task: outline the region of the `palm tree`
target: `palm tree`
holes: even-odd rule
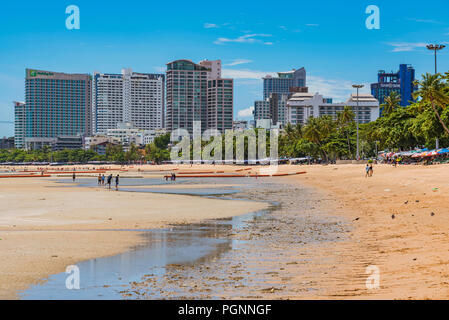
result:
[[[444,109],[449,105],[449,95],[444,92],[448,83],[441,81],[442,77],[439,73],[434,75],[427,73],[423,77],[423,81],[415,81],[415,85],[419,85],[419,89],[413,93],[413,98],[421,97],[424,102],[429,102],[431,105],[433,110],[439,121],[447,133],[449,134],[449,130],[446,125],[442,120],[436,106],[439,106]]]
[[[347,106],[345,106],[343,110],[343,111],[337,113],[337,122],[339,127],[346,132],[348,147],[349,156],[350,155],[352,155],[351,150],[350,140],[350,136],[348,128],[350,124],[354,122],[355,116],[354,112],[353,112],[351,107]]]
[[[401,100],[401,98],[398,92],[394,91],[392,91],[389,96],[388,96],[384,99],[384,103],[380,105],[383,109],[383,113],[386,115],[390,114],[391,113],[397,108],[398,108]]]
[[[313,117],[309,118],[307,124],[304,128],[304,137],[308,140],[314,143],[319,146],[321,152],[323,153],[324,159],[327,163],[328,157],[326,152],[323,147],[323,144],[332,132],[334,127],[334,123],[331,117],[327,115],[317,118]]]
[[[285,128],[285,132],[287,136],[290,141],[294,141],[302,137],[302,127],[300,123],[298,123],[294,126],[291,125],[291,123],[287,123],[286,127]]]

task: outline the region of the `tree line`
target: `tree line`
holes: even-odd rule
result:
[[[375,121],[359,125],[360,154],[364,158],[377,157],[377,152],[381,150],[402,151],[418,147],[434,148],[437,138],[441,146],[449,146],[449,71],[444,74],[424,74],[421,80],[414,82],[418,89],[412,97],[416,100],[406,107],[400,107],[400,96],[394,91],[385,100],[381,106],[382,116]],[[298,124],[294,126],[287,124],[279,137],[278,146],[278,157],[286,158],[309,157],[322,160],[326,162],[341,159],[355,159],[357,138],[355,114],[351,108],[347,106],[334,118],[328,115],[316,118],[311,117],[305,125]],[[121,145],[107,145],[105,155],[101,155],[92,150],[71,150],[53,151],[48,147],[38,150],[0,150],[0,162],[73,162],[84,163],[92,161],[106,161],[120,163],[126,163],[140,161],[150,161],[156,163],[161,163],[170,159],[170,133],[155,138],[153,142],[140,149],[136,145],[131,145],[126,152]],[[225,139],[223,134],[222,139],[223,160],[225,155]],[[268,134],[266,144],[267,154],[269,154],[270,138]],[[245,159],[247,159],[247,152],[248,140],[245,139]],[[233,139],[234,156],[237,139]],[[209,141],[202,141],[203,150]],[[262,129],[255,129],[255,135],[258,140],[258,131]]]

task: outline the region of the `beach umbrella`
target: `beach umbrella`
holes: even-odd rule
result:
[[[415,153],[413,156],[412,154],[412,158],[417,158],[424,157],[426,153],[427,152],[421,152],[419,153]]]
[[[445,148],[441,149],[440,148],[437,152],[438,154],[442,154],[449,153],[449,149]]]

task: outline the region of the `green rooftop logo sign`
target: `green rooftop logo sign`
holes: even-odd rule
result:
[[[41,76],[52,76],[55,74],[51,72],[40,71],[32,70],[29,71],[29,76],[32,77],[37,77],[38,75]]]

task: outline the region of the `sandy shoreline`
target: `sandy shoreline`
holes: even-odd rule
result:
[[[17,298],[17,291],[26,289],[30,284],[35,283],[49,275],[65,271],[66,266],[88,259],[118,254],[138,245],[143,241],[138,232],[110,231],[104,230],[125,229],[134,230],[160,228],[173,224],[182,224],[227,217],[265,209],[268,205],[262,202],[236,201],[203,198],[191,196],[145,193],[132,193],[111,191],[103,188],[67,187],[55,183],[52,179],[38,178],[36,179],[3,179],[0,183],[0,199],[7,202],[0,213],[0,260],[3,261],[0,267],[0,298],[5,299]]]
[[[329,213],[348,222],[351,231],[339,231],[343,237],[322,245],[310,244],[295,253],[294,246],[280,258],[282,272],[288,272],[289,276],[274,281],[290,288],[288,296],[280,292],[274,295],[270,292],[262,293],[257,298],[376,299],[447,299],[449,294],[447,289],[449,270],[449,244],[446,239],[449,227],[447,194],[449,190],[449,165],[419,166],[401,166],[375,165],[373,178],[364,178],[364,165],[338,165],[314,166],[280,166],[280,172],[308,171],[306,175],[275,178],[292,187],[281,192],[290,193],[285,201],[294,201],[294,194],[304,186],[318,190],[320,195],[333,201],[314,199],[307,216],[314,220],[319,208],[324,206]],[[33,184],[48,184],[50,180],[7,183],[0,181],[0,199],[8,198],[8,204],[0,215],[0,258],[8,263],[0,269],[0,298],[15,298],[14,292],[24,288],[49,274],[64,271],[65,266],[84,259],[123,252],[140,241],[137,232],[120,232],[120,238],[108,231],[87,232],[88,228],[101,229],[162,227],[168,223],[188,223],[213,218],[259,210],[266,204],[250,202],[229,201],[187,196],[159,194],[128,194],[96,189],[67,188],[40,188]],[[366,288],[366,266],[378,266],[380,273],[380,288],[372,291]],[[180,167],[184,171],[214,171],[235,172],[246,167],[201,165]],[[143,174],[153,177],[163,170],[171,171],[177,166],[153,167],[137,167],[129,168],[129,175]],[[302,291],[305,280],[320,288],[319,294],[306,294]],[[153,204],[145,210],[153,210],[151,216],[138,213],[150,197]],[[283,213],[289,220],[299,210],[292,207]],[[225,181],[216,185],[204,184],[203,187],[233,187]],[[36,203],[45,203],[46,212],[29,203],[30,198]],[[299,268],[293,261],[310,261]],[[123,215],[123,202],[132,214]],[[62,233],[61,229],[80,230]],[[80,203],[79,198],[91,199]],[[189,189],[202,185],[189,185]],[[175,185],[160,187],[175,188]],[[283,232],[280,226],[276,232]],[[303,275],[308,268],[308,276]],[[257,167],[250,169],[255,172]]]
[[[338,242],[333,246],[322,248],[316,253],[335,257],[336,267],[332,274],[327,276],[332,278],[334,285],[329,287],[325,298],[376,299],[447,299],[449,295],[447,278],[449,274],[449,243],[447,239],[449,224],[449,203],[447,196],[449,189],[449,165],[421,166],[404,166],[394,167],[387,165],[375,166],[374,177],[364,178],[364,165],[341,165],[339,166],[313,166],[308,169],[308,175],[299,181],[296,177],[289,179],[295,183],[300,183],[319,188],[339,200],[335,209],[336,213],[352,221],[353,227],[348,241]],[[380,288],[375,290],[367,290],[365,283],[367,277],[366,268],[371,265],[378,266],[380,273]]]

